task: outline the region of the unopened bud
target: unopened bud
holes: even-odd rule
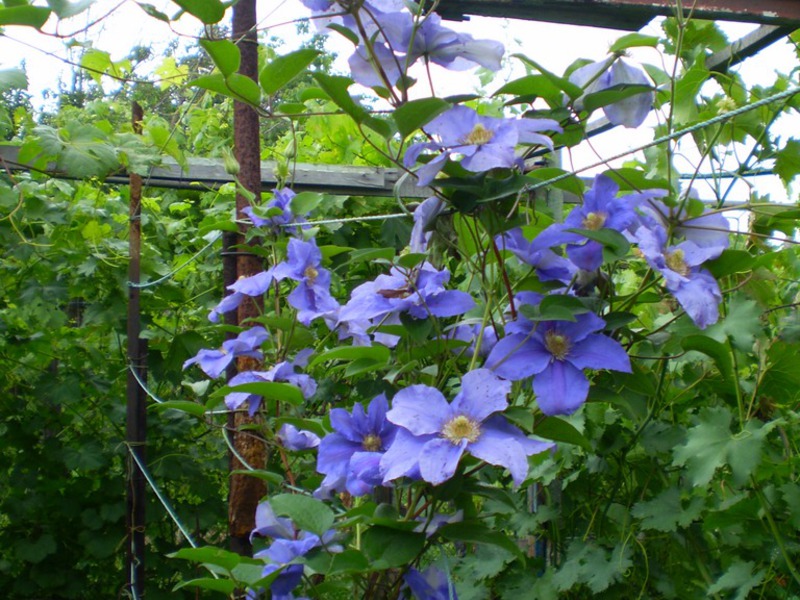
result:
[[[230,175],[234,176],[238,175],[240,171],[240,167],[239,163],[229,148],[223,148],[223,163],[225,171]]]

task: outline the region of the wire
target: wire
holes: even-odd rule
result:
[[[185,262],[162,277],[156,280],[144,283],[136,283],[128,281],[127,286],[134,288],[145,288],[157,285],[169,279],[181,270],[190,264],[211,247],[220,239],[222,234],[218,233],[208,244],[199,250]]]

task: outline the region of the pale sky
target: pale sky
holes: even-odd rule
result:
[[[14,67],[25,61],[35,104],[44,89],[57,89],[58,81],[70,68],[57,58],[70,56],[64,43],[73,40],[110,52],[113,61],[123,59],[130,48],[138,44],[152,46],[156,58],[151,68],[157,66],[158,57],[169,42],[179,36],[191,37],[201,32],[200,22],[186,14],[169,29],[165,24],[149,17],[132,1],[98,0],[89,11],[61,23],[57,33],[67,38],[47,36],[28,28],[6,28],[6,37],[0,37],[0,68]],[[452,28],[470,33],[476,38],[490,38],[503,41],[508,55],[519,51],[559,74],[578,57],[596,60],[604,58],[611,43],[626,32],[614,30],[503,19],[473,17],[470,21],[449,23]],[[564,158],[564,168],[578,167],[596,162],[599,156],[609,156],[652,140],[652,130],[641,128],[634,130],[618,128],[594,138],[590,147],[585,144]],[[779,41],[736,68],[748,84],[769,85],[777,69],[787,74],[798,63],[792,49],[786,42]],[[285,52],[293,49],[299,42],[293,21],[309,14],[298,0],[285,0],[279,3],[263,1],[259,3],[260,28],[286,41]],[[472,92],[477,80],[471,72],[450,72],[437,67],[434,74],[437,92],[443,95]],[[788,201],[787,195],[777,177],[760,177],[752,182],[760,193],[769,193],[774,201]],[[336,67],[346,73],[346,59],[353,46],[338,34],[331,32],[329,47],[341,55]],[[523,73],[515,59],[510,59],[503,70],[489,87],[489,92]],[[732,41],[755,29],[755,25],[723,22],[722,27]],[[658,64],[662,60],[654,49],[642,48],[632,51],[633,60]],[[167,0],[151,0],[156,7],[172,17],[179,8]],[[685,148],[685,158],[677,161],[679,169],[689,170],[694,160],[691,149]],[[732,198],[746,200],[749,192],[744,184],[738,184]],[[656,36],[660,33],[658,23],[654,21],[642,31]],[[80,30],[110,11],[111,15],[85,31]],[[793,119],[783,131],[798,131],[798,119]],[[56,33],[54,19],[43,28],[50,33]],[[651,112],[647,125],[657,123],[658,116]],[[428,88],[421,79],[418,86],[423,93]],[[707,196],[701,184],[697,184],[702,198]]]

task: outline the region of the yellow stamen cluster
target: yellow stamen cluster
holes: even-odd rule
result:
[[[690,267],[686,263],[683,250],[678,249],[665,255],[665,261],[668,268],[685,277],[689,275],[690,271]]]
[[[550,330],[545,336],[545,345],[548,351],[558,360],[564,360],[569,353],[571,345],[568,337]]]
[[[494,137],[494,132],[486,129],[482,124],[478,123],[469,134],[465,137],[465,143],[472,145],[482,145],[487,143]]]
[[[304,276],[307,281],[312,284],[314,283],[316,279],[319,274],[316,268],[312,266],[308,266],[304,272]]]
[[[365,451],[372,452],[376,452],[381,450],[382,446],[382,442],[381,438],[377,435],[373,434],[368,434],[363,438],[362,442],[362,446]]]
[[[476,441],[480,435],[480,428],[479,424],[463,415],[459,415],[445,424],[442,430],[443,436],[455,445],[459,445],[464,438],[471,443]]]
[[[589,230],[596,231],[604,227],[607,218],[607,214],[600,212],[589,212],[582,221],[582,228]]]

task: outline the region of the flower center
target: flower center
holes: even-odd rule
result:
[[[304,272],[304,277],[309,283],[313,284],[319,274],[317,269],[313,266],[308,266]]]
[[[382,447],[382,442],[381,438],[377,435],[373,434],[368,434],[363,438],[362,442],[362,446],[365,451],[374,452],[380,451]]]
[[[564,360],[568,354],[571,346],[569,338],[562,334],[551,331],[545,335],[545,346],[550,353],[558,360]]]
[[[476,441],[480,435],[480,428],[478,423],[463,415],[459,415],[445,424],[442,430],[443,436],[456,446],[464,439],[471,443]]]
[[[582,222],[582,227],[585,229],[595,231],[600,230],[604,225],[607,218],[607,214],[600,212],[589,212],[585,217]]]
[[[690,269],[685,260],[683,250],[677,248],[675,251],[667,253],[665,256],[665,261],[668,268],[685,277],[689,275]]]
[[[492,139],[494,132],[486,129],[482,124],[478,123],[466,137],[465,142],[472,145],[482,145],[487,143]]]

